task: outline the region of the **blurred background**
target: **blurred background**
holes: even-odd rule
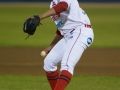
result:
[[[26,18],[27,18],[35,14],[40,14],[46,11],[49,7],[50,0],[0,0],[0,74],[2,75],[11,74],[15,74],[36,75],[44,75],[43,65],[44,59],[39,54],[42,49],[49,44],[54,36],[54,35],[56,28],[54,24],[51,20],[52,19],[48,18],[40,22],[44,24],[37,28],[37,30],[33,36],[30,36],[26,41],[27,34],[23,33],[23,24]],[[86,50],[78,64],[76,65],[75,74],[78,75],[100,75],[115,76],[119,76],[120,74],[120,42],[120,0],[79,0],[81,6],[87,13],[91,21],[94,30],[95,38],[93,44]]]

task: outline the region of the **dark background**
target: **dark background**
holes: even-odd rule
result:
[[[50,2],[52,0],[0,0],[0,2]],[[120,2],[120,0],[77,0],[80,2]]]

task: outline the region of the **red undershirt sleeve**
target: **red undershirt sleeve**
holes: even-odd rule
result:
[[[64,11],[68,8],[68,4],[65,2],[60,2],[55,6],[53,7],[56,13],[57,14],[58,14]]]
[[[63,37],[58,29],[56,30],[56,34],[62,36]]]

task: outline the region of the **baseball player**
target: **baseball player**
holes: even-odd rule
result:
[[[78,1],[76,0],[52,0],[50,5],[50,9],[48,10],[44,13],[40,15],[40,19],[42,20],[48,17],[51,17],[52,21],[54,21],[55,24],[57,28],[55,36],[53,40],[49,46],[44,49],[47,55],[44,60],[44,69],[46,73],[46,76],[50,85],[52,90],[65,90],[65,89],[71,80],[72,77],[74,73],[74,70],[75,66],[80,59],[83,53],[91,44],[93,42],[94,36],[93,30],[89,19],[87,15],[84,10],[80,7]],[[61,63],[60,72],[57,67],[58,63]]]

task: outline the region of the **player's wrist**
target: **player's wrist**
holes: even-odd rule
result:
[[[43,18],[43,16],[42,15],[39,16],[40,18],[41,21]]]

